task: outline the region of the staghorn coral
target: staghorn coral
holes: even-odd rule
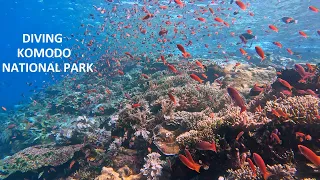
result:
[[[253,173],[251,169],[248,165],[246,165],[242,167],[242,168],[234,170],[232,169],[228,169],[227,171],[228,175],[226,179],[229,180],[237,180],[248,179],[253,180],[258,179],[262,179],[262,177],[259,168],[257,168],[257,173],[255,178],[253,175]]]
[[[251,130],[256,129],[262,126],[271,121],[271,119],[267,118],[267,117],[264,112],[257,112],[253,113],[249,112],[244,112],[240,115],[240,108],[236,106],[232,105],[228,105],[225,109],[221,110],[217,115],[217,117],[221,118],[221,121],[225,124],[232,127],[241,127],[242,129],[246,129]]]
[[[62,164],[66,162],[73,157],[74,153],[80,150],[83,146],[82,144],[74,145],[59,147],[54,146],[54,144],[50,144],[46,145],[39,145],[30,147],[23,150],[1,161],[2,166],[0,166],[0,172],[6,172],[5,175],[0,175],[1,178],[6,178],[11,174],[18,171],[25,172],[32,170],[36,170],[42,167],[47,166],[57,166]]]
[[[154,152],[147,155],[147,158],[144,158],[145,162],[141,171],[142,172],[144,176],[146,176],[148,180],[158,180],[162,173],[162,170],[164,162],[160,160],[161,155],[158,153],[156,153]]]
[[[290,180],[294,180],[295,178],[296,168],[291,164],[292,165],[287,164],[283,165],[279,164],[277,164],[272,166],[268,165],[267,164],[267,168],[271,173],[273,178],[277,179]]]
[[[291,119],[296,123],[300,124],[304,124],[309,123],[307,124],[319,123],[320,119],[316,118],[319,112],[319,106],[320,102],[319,98],[309,95],[305,95],[307,96],[297,96],[284,98],[280,98],[276,100],[267,102],[266,105],[265,109],[270,112],[272,108],[276,109],[278,108],[285,112],[289,117]]]

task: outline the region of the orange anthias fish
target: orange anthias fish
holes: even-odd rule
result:
[[[240,114],[245,111],[246,111],[245,101],[244,100],[236,89],[232,87],[228,87],[227,90],[229,95],[235,103],[235,104],[241,108]]]
[[[236,0],[236,4],[243,10],[246,10],[246,6],[242,1],[238,0]]]
[[[196,163],[193,159],[191,154],[188,149],[184,149],[186,150],[184,151],[188,160],[193,163]]]
[[[279,42],[274,42],[272,43],[280,48],[282,48],[282,44]]]
[[[199,78],[196,74],[191,74],[190,77],[195,80],[199,82],[199,83],[203,83],[203,80]]]
[[[216,21],[222,23],[224,22],[221,18],[217,17],[213,19]]]
[[[282,144],[282,142],[278,135],[274,133],[271,134],[272,139],[277,140],[275,141],[279,144]]]
[[[149,76],[145,74],[141,74],[142,77],[146,79],[147,79],[151,78]]]
[[[7,111],[7,109],[6,108],[2,106],[3,107],[1,107],[3,111]]]
[[[284,112],[280,109],[279,108],[277,109],[276,110],[280,116],[284,118],[284,119],[288,119],[289,118],[288,114]]]
[[[320,11],[314,6],[309,6],[309,9],[314,12],[318,13]]]
[[[199,173],[200,173],[200,171],[201,165],[200,165],[196,163],[195,163],[190,154],[190,153],[186,156],[188,156],[188,158],[185,156],[181,154],[179,154],[179,158],[183,164],[189,168],[189,169],[194,170]],[[188,153],[187,149],[185,152],[187,151]]]
[[[265,55],[264,52],[261,47],[257,46],[256,45],[255,49],[257,53],[261,58],[261,62],[262,61],[265,59]]]
[[[276,79],[284,86],[288,88],[290,90],[292,90],[293,87],[286,81],[280,78]]]
[[[177,48],[182,52],[182,55],[186,58],[191,56],[190,53],[187,52],[181,44],[177,44]]]
[[[289,48],[286,49],[289,54],[292,55],[294,54],[292,50]]]
[[[210,150],[216,152],[217,152],[216,147],[216,146],[215,142],[210,143],[206,141],[200,141],[202,142],[199,142],[196,144],[196,148],[199,150]]]
[[[273,25],[269,25],[269,28],[274,31],[277,32],[278,32],[278,28],[277,27]]]
[[[320,156],[318,156],[310,149],[302,145],[298,145],[299,150],[301,153],[303,155],[316,166],[319,167],[320,167]]]
[[[170,99],[173,103],[175,106],[176,104],[176,100],[174,96],[170,93],[168,95]]]
[[[124,75],[124,72],[120,70],[118,70],[118,74],[120,75]]]
[[[206,19],[205,18],[199,17],[198,20],[202,22],[206,22]]]
[[[72,160],[69,166],[69,169],[73,169],[72,168],[76,161],[74,160]]]
[[[253,177],[256,177],[256,168],[251,159],[249,158],[247,158],[247,162],[248,162],[251,169],[253,173]]]
[[[173,1],[181,7],[185,6],[184,5],[184,3],[180,0],[175,0]]]
[[[306,33],[302,31],[299,31],[299,34],[305,38],[307,38],[308,37]]]
[[[203,73],[202,73],[201,76],[206,79],[209,77],[205,74]]]
[[[276,111],[276,110],[272,108],[271,110],[272,114],[279,118],[282,116],[277,112],[279,111]]]
[[[125,52],[125,54],[129,56],[129,57],[133,59],[134,58],[129,52]]]
[[[206,69],[205,68],[201,62],[197,60],[195,62],[197,66],[198,66],[202,69]]]
[[[242,55],[247,55],[247,52],[243,49],[241,48],[239,49]]]
[[[168,67],[172,72],[177,73],[178,72],[176,68],[172,65],[168,64]]]
[[[268,179],[270,175],[272,175],[271,173],[267,171],[266,166],[264,161],[260,155],[256,153],[253,153],[253,157],[254,161],[258,167],[259,167],[264,179],[265,180],[267,180]]]
[[[135,103],[137,104],[132,104],[132,108],[137,108],[141,106],[139,103]]]
[[[244,133],[244,131],[241,131],[241,133],[240,131],[236,137],[236,141],[237,141],[241,138]]]

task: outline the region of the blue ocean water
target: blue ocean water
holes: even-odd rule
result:
[[[65,39],[62,44],[55,43],[51,44],[41,43],[30,43],[24,44],[22,41],[22,34],[61,34],[64,36],[70,36],[71,33],[77,33],[77,28],[82,20],[84,11],[81,7],[76,8],[75,1],[42,1],[38,0],[26,1],[19,0],[15,1],[1,1],[1,16],[3,26],[0,30],[0,41],[1,53],[0,62],[13,63],[17,63],[21,62],[28,63],[48,63],[52,62],[57,63],[61,63],[63,60],[59,58],[50,59],[46,58],[17,58],[17,48],[60,48],[71,47]],[[1,105],[9,109],[21,101],[30,101],[29,97],[36,91],[40,90],[49,84],[53,83],[61,78],[62,73],[53,74],[41,73],[0,73],[0,93]]]
[[[250,10],[255,13],[253,17],[243,15],[248,12],[240,12],[236,15],[232,15],[233,11],[238,11],[235,3],[231,4],[227,1],[217,1],[213,4],[212,1],[190,1],[188,8],[165,11],[159,11],[153,22],[155,27],[148,29],[158,31],[160,27],[157,23],[165,21],[160,16],[167,16],[171,18],[172,23],[183,22],[186,29],[185,31],[198,31],[196,35],[192,35],[185,33],[186,38],[192,41],[192,47],[187,49],[195,56],[212,57],[217,57],[216,55],[208,54],[208,50],[217,51],[216,45],[221,45],[223,51],[230,55],[234,55],[234,59],[242,59],[237,46],[231,45],[235,43],[235,38],[230,37],[230,33],[245,33],[246,29],[251,29],[257,38],[250,46],[247,50],[248,53],[254,53],[254,47],[258,45],[264,48],[265,51],[281,56],[289,56],[284,48],[280,49],[275,47],[271,42],[280,41],[284,47],[290,47],[293,52],[297,55],[301,55],[302,59],[296,59],[305,62],[310,62],[319,61],[320,54],[319,43],[319,35],[318,33],[320,16],[309,11],[308,6],[313,5],[317,7],[320,3],[319,1],[302,1],[298,0],[282,1],[278,1],[266,2],[250,1]],[[110,3],[103,1],[57,1],[35,0],[27,1],[18,0],[14,1],[2,1],[2,7],[1,16],[4,21],[2,23],[3,27],[0,30],[1,42],[1,62],[58,62],[62,59],[16,59],[17,48],[29,47],[32,48],[60,47],[60,44],[22,44],[22,33],[33,33],[37,34],[44,33],[55,34],[60,33],[66,36],[84,32],[78,28],[81,23],[90,23],[94,25],[102,24],[104,19],[101,16],[91,20],[88,14],[96,12],[92,5],[104,7],[110,10],[117,5],[118,11],[109,17],[110,21],[122,22],[135,26],[140,22],[130,19],[124,18],[134,3],[138,4],[138,8],[143,8],[143,1],[114,1]],[[53,75],[55,80],[60,78],[61,74],[30,73],[0,73],[0,92],[1,106],[11,107],[20,101],[28,99],[34,89],[40,89],[48,83],[53,82]],[[234,17],[234,22],[230,28],[224,28],[223,31],[209,27],[199,26],[201,23],[195,18],[190,18],[200,16],[191,14],[195,11],[199,11],[202,7],[206,7],[210,2],[213,8],[218,7],[218,5],[225,4],[226,8],[232,8],[227,16],[230,24],[230,19]],[[169,45],[163,50],[167,53],[177,53],[176,49],[173,44],[185,42],[178,38]],[[123,44],[128,45],[128,39],[123,39],[108,45],[109,50],[116,49]],[[145,46],[135,48],[136,53],[154,52],[156,48]],[[281,21],[281,17],[292,17],[299,23],[295,23],[286,24]],[[273,24],[280,28],[279,33],[272,33],[268,28],[268,24]],[[206,37],[206,31],[200,31],[206,28],[212,29],[212,34],[218,32],[219,36]],[[147,39],[141,36],[137,41],[148,41],[148,44],[157,43],[157,39]],[[307,33],[310,38],[306,39],[300,37],[297,31],[303,31]],[[187,12],[191,12],[186,18],[178,19],[174,16],[181,15]],[[108,36],[118,32],[114,29],[110,29],[106,32]],[[158,11],[156,7],[150,5],[148,8],[153,11]],[[72,44],[65,41],[62,46],[70,47]],[[169,33],[166,39],[170,39],[175,34]],[[205,14],[203,18],[210,18],[210,14]],[[206,44],[210,45],[208,49],[203,46]],[[165,6],[169,2],[162,2]],[[31,82],[33,86],[29,86]]]

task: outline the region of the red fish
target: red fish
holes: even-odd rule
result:
[[[184,3],[180,0],[175,0],[173,1],[181,7],[185,6],[184,5]]]
[[[272,43],[280,48],[282,48],[282,44],[279,42],[274,42]]]
[[[236,137],[236,141],[237,141],[241,138],[244,133],[244,131],[241,131],[241,133],[240,131]]]
[[[318,13],[320,11],[314,6],[309,6],[309,8],[310,10],[315,12]]]
[[[125,54],[129,56],[129,57],[133,59],[133,57],[129,52],[125,52]]]
[[[273,25],[269,25],[269,28],[274,31],[277,32],[278,32],[278,28],[277,27]]]
[[[196,148],[199,150],[210,150],[216,152],[217,152],[216,147],[216,146],[215,142],[210,143],[206,141],[200,141],[202,142],[199,142],[196,144]]]
[[[176,104],[176,100],[174,96],[170,93],[168,95],[170,99],[173,103],[175,106]]]
[[[253,173],[253,177],[256,177],[256,168],[253,163],[251,159],[249,158],[247,158],[247,162],[248,162],[251,169]]]
[[[177,44],[177,48],[183,53],[185,53],[186,52],[184,48],[181,44]]]
[[[216,21],[222,23],[224,22],[221,18],[217,17],[213,19]]]
[[[120,75],[124,75],[124,72],[120,70],[118,70],[118,74]]]
[[[282,144],[282,142],[278,135],[274,133],[271,134],[272,139],[277,140],[275,141],[279,144]]]
[[[299,150],[301,153],[303,155],[316,166],[319,167],[320,167],[320,156],[317,156],[313,151],[306,147],[302,145],[298,145]]]
[[[292,50],[289,48],[286,49],[289,54],[292,55],[294,54]]]
[[[267,171],[266,166],[264,161],[260,155],[256,153],[253,153],[253,157],[254,161],[258,167],[259,167],[264,179],[265,180],[267,180],[268,179],[270,175],[272,175],[271,173]]]
[[[197,75],[193,74],[191,74],[190,77],[195,80],[199,82],[199,83],[203,83],[203,80],[198,77]]]
[[[205,18],[199,17],[198,20],[202,22],[206,22],[206,19]]]
[[[214,13],[214,10],[210,7],[209,6],[209,10],[213,16]]]
[[[246,6],[242,1],[238,0],[236,2],[236,3],[242,10],[246,10]]]
[[[290,90],[292,90],[293,87],[286,81],[280,78],[276,79],[284,86],[288,88]]]
[[[137,104],[133,104],[132,107],[133,108],[137,108],[141,106],[139,103],[135,103]]]
[[[160,57],[164,64],[165,66],[166,62],[165,57],[162,55]]]
[[[3,107],[1,107],[3,111],[7,111],[7,109],[6,108],[2,106]]]
[[[232,87],[228,87],[227,90],[229,95],[235,103],[235,104],[241,108],[240,114],[245,111],[246,111],[245,101],[243,99],[239,93],[236,89]]]
[[[193,163],[196,163],[193,159],[191,154],[188,149],[185,149],[184,151],[188,160]]]
[[[206,69],[205,68],[201,62],[197,60],[195,62],[197,66],[198,66],[202,69]]]
[[[255,49],[257,53],[261,58],[261,62],[262,61],[265,59],[265,55],[263,49],[261,47],[257,46],[256,45]]]
[[[74,160],[72,160],[69,166],[69,169],[73,169],[72,168],[76,161]]]
[[[308,37],[306,33],[302,31],[299,31],[299,34],[305,38],[307,38]]]
[[[196,163],[191,162],[188,158],[181,154],[179,154],[179,158],[183,164],[189,168],[189,169],[194,170],[199,173],[200,173],[200,171],[201,165],[200,165]]]
[[[149,79],[149,76],[145,74],[141,74],[142,77],[146,79]]]
[[[239,49],[242,55],[247,55],[247,52],[243,49],[241,48]]]
[[[172,72],[177,73],[178,72],[176,68],[172,65],[168,64],[168,67]]]
[[[280,109],[275,110],[277,111],[280,116],[286,119],[290,118],[289,117],[288,114],[287,114]]]
[[[301,77],[304,77],[306,74],[305,70],[301,65],[297,64],[294,65],[296,71],[298,72]]]

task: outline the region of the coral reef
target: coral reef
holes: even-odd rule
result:
[[[276,79],[276,70],[271,67],[260,68],[245,64],[237,65],[220,65],[202,59],[207,69],[195,68],[188,64],[179,65],[180,72],[175,74],[167,70],[163,63],[156,62],[148,64],[148,68],[142,67],[128,70],[124,76],[112,75],[113,81],[105,83],[104,70],[101,76],[85,76],[85,83],[82,77],[75,76],[75,80],[67,79],[34,96],[36,102],[24,109],[24,113],[14,114],[1,130],[0,145],[8,154],[13,155],[2,160],[1,177],[7,177],[20,171],[25,175],[34,170],[50,167],[56,167],[66,170],[62,178],[77,179],[216,179],[222,175],[229,179],[262,179],[259,167],[255,178],[250,167],[244,160],[252,152],[261,154],[266,163],[268,171],[273,174],[272,178],[283,179],[303,178],[304,174],[295,173],[300,171],[309,172],[305,165],[308,160],[298,155],[297,145],[303,143],[313,148],[320,136],[317,130],[319,126],[319,101],[318,94],[299,94],[296,88],[288,93]],[[186,148],[193,159],[202,166],[199,173],[187,167],[178,157]],[[241,113],[241,108],[229,95],[226,89],[230,85],[239,91],[239,96],[243,101],[247,110]],[[190,78],[191,73],[199,75],[206,72],[208,76],[202,84]],[[180,59],[174,56],[167,59],[169,63],[178,66]],[[287,73],[297,73],[293,70],[283,70],[281,77],[289,81]],[[313,90],[317,83],[314,79],[308,79],[307,86]],[[82,154],[72,159],[74,153],[81,150]],[[199,142],[203,142],[211,147],[199,147]],[[26,166],[18,167],[14,164],[18,161]],[[73,90],[64,92],[62,85]],[[306,133],[297,138],[295,132]],[[258,89],[257,93],[251,93],[254,88]],[[44,172],[43,178],[51,176]],[[292,85],[302,87],[297,82]],[[142,78],[141,73],[147,75]],[[98,176],[102,167],[101,175]]]
[[[147,158],[145,158],[145,164],[144,164],[142,169],[141,170],[142,174],[147,177],[147,180],[158,180],[162,173],[162,170],[164,162],[160,160],[161,155],[158,153],[151,153],[147,155]]]
[[[83,146],[82,144],[78,145],[74,145],[58,147],[51,144],[49,145],[39,145],[27,148],[17,153],[12,156],[8,157],[1,161],[1,171],[4,174],[1,174],[1,178],[6,178],[11,174],[18,171],[25,172],[29,171],[36,170],[44,166],[57,166],[62,164],[66,162],[73,157],[74,153],[80,150]]]
[[[301,124],[310,124],[319,123],[319,118],[317,118],[317,115],[319,115],[319,107],[320,101],[318,97],[315,97],[310,95],[306,95],[304,96],[296,96],[292,97],[282,98],[281,97],[274,101],[269,101],[266,103],[266,107],[269,112],[270,112],[272,108],[275,109],[279,108],[280,109],[286,113],[289,117],[291,119],[296,123]]]

